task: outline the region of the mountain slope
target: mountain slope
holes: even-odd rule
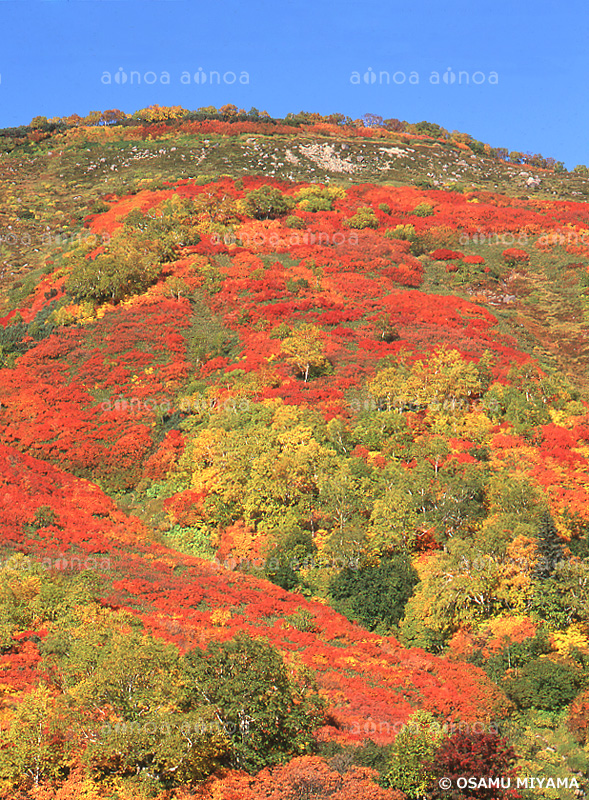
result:
[[[548,752],[565,752],[561,766],[571,776],[583,761],[589,631],[586,561],[589,551],[589,407],[586,400],[588,359],[589,215],[585,178],[481,158],[462,148],[378,129],[343,131],[324,125],[261,132],[254,124],[199,123],[72,129],[1,157],[5,226],[0,322],[0,526],[4,556],[22,552],[59,582],[89,581],[100,607],[131,612],[156,637],[183,651],[229,641],[239,632],[270,639],[293,672],[306,666],[327,702],[326,722],[316,733],[316,749],[334,761],[371,739],[385,784],[392,740],[418,709],[438,724],[508,730],[522,762],[539,770]],[[21,591],[31,607],[52,594],[37,573],[28,582],[18,560],[3,565],[3,732],[9,736],[33,686],[49,681],[52,709],[62,709],[64,690],[44,669],[61,617],[70,621],[68,608],[23,622],[11,605]],[[54,779],[86,774],[81,748]],[[243,774],[210,789],[238,793]],[[324,762],[294,762],[290,771],[328,769]],[[91,790],[109,792],[111,776]],[[378,791],[364,775],[362,792]]]

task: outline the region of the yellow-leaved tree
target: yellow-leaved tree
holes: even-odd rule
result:
[[[292,336],[285,339],[282,343],[282,351],[287,357],[288,362],[294,366],[299,374],[303,377],[306,383],[309,379],[311,372],[325,368],[328,362],[324,354],[325,347],[323,331],[311,324],[307,324],[294,331]]]

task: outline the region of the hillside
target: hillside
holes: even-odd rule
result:
[[[0,787],[6,797],[136,797],[299,797],[314,780],[320,797],[403,798],[417,791],[415,738],[438,766],[425,771],[430,782],[453,771],[451,752],[472,754],[472,775],[514,767],[521,774],[565,777],[583,787],[587,772],[589,451],[588,371],[589,183],[582,175],[512,164],[423,136],[377,128],[337,130],[326,124],[258,129],[250,123],[189,122],[175,125],[80,127],[54,133],[1,155],[2,263],[0,302],[0,530],[3,538]],[[249,683],[239,671],[252,640],[267,640],[281,665],[263,689],[271,694],[284,680],[284,716],[269,725],[250,708],[252,733],[229,728],[229,704]],[[189,745],[170,733],[103,736],[104,727],[213,717],[224,725]],[[203,653],[232,660],[225,698],[204,703],[189,688],[207,680]]]

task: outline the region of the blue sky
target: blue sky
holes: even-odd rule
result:
[[[0,51],[0,127],[27,123],[36,115],[51,117],[118,107],[128,113],[151,104],[178,105],[192,109],[231,102],[247,110],[253,106],[279,117],[290,111],[340,112],[355,118],[368,112],[415,122],[425,120],[468,133],[495,146],[553,156],[570,168],[589,161],[587,85],[588,72],[589,8],[584,1],[514,0],[338,0],[140,0],[0,0],[0,23],[3,42]]]

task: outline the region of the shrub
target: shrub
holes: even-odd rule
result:
[[[44,505],[38,508],[36,512],[32,526],[35,530],[49,526],[53,526],[57,524],[58,520],[54,510],[49,506]]]
[[[164,201],[155,208],[145,213],[135,208],[126,216],[124,227],[125,231],[139,243],[151,243],[155,245],[158,259],[161,263],[176,260],[178,248],[196,245],[202,240],[193,219],[199,208],[186,200],[181,200],[177,194],[170,199]]]
[[[386,229],[384,234],[387,239],[397,239],[411,242],[416,240],[417,237],[414,225],[404,225],[399,224],[393,229]]]
[[[440,247],[446,249],[455,245],[457,238],[456,231],[446,226],[435,226],[428,230],[422,232],[418,235],[413,225],[408,224],[404,225],[398,225],[393,229],[387,229],[385,232],[385,237],[391,239],[399,239],[411,242],[411,253],[415,256],[419,256],[425,254],[430,253]],[[435,259],[435,251],[430,257]],[[461,257],[461,253],[456,257]]]
[[[268,334],[270,338],[284,340],[292,335],[292,330],[286,323],[282,322],[271,330],[272,331]]]
[[[272,219],[285,215],[294,205],[294,201],[289,197],[281,193],[277,188],[265,185],[248,193],[242,203],[242,207],[246,215],[259,220]]]
[[[285,220],[285,226],[292,229],[301,229],[305,228],[305,223],[303,219],[295,215],[288,215]]]
[[[298,205],[303,211],[313,212],[322,211],[329,211],[333,209],[333,203],[336,199],[345,197],[345,190],[339,187],[310,186],[302,189],[296,194]]]
[[[426,770],[431,770],[435,777],[428,798],[471,797],[492,800],[511,796],[512,792],[499,790],[493,787],[477,788],[476,792],[465,794],[449,793],[443,784],[438,783],[437,778],[449,779],[451,786],[456,786],[458,778],[474,778],[478,780],[496,776],[507,777],[514,774],[514,765],[517,759],[516,754],[505,738],[494,732],[484,733],[465,731],[458,731],[446,739],[437,750],[433,759],[423,765]]]
[[[400,340],[400,335],[396,327],[389,324],[386,324],[381,328],[380,333],[378,338],[388,343]]]
[[[526,251],[515,248],[511,248],[503,251],[502,255],[506,263],[510,267],[514,267],[520,265],[529,263],[530,257]]]
[[[442,248],[443,249],[438,249],[429,254],[431,259],[443,261],[463,259],[463,255],[461,252],[453,251],[448,249]]]
[[[309,212],[331,211],[333,206],[333,202],[330,198],[318,196],[311,196],[300,201],[299,206],[301,210]]]
[[[420,252],[428,253],[438,248],[442,248],[453,249],[458,242],[458,236],[456,230],[446,225],[447,226],[433,226],[420,234],[418,243],[420,248]],[[421,253],[415,252],[415,256]],[[412,245],[412,252],[414,252],[414,248]]]
[[[313,632],[317,630],[317,627],[315,617],[313,613],[307,609],[300,609],[295,612],[285,617],[284,616],[283,624],[286,628],[291,627],[301,632]]]
[[[434,212],[431,204],[423,202],[419,204],[412,210],[412,215],[421,217],[432,216]]]
[[[301,278],[296,280],[292,279],[288,279],[285,284],[288,291],[294,294],[296,294],[302,289],[308,288],[308,280]]]
[[[102,200],[96,199],[92,205],[91,210],[91,214],[97,215],[104,213],[109,210],[110,206]]]
[[[157,245],[145,244],[141,245],[124,232],[116,232],[106,251],[99,253],[92,258],[81,249],[73,252],[71,259],[75,265],[65,284],[66,291],[76,300],[94,300],[98,302],[108,302],[117,303],[127,296],[143,292],[156,280],[161,271],[161,265],[157,259]]]
[[[366,206],[364,207],[360,207],[351,218],[346,219],[346,225],[351,228],[357,229],[374,228],[378,228],[379,223],[375,213],[372,208]]]

